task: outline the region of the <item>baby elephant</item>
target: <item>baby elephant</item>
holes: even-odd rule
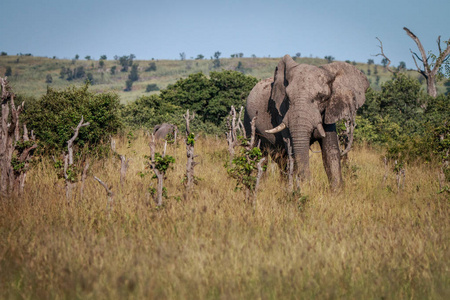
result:
[[[164,123],[155,126],[153,132],[154,135],[157,140],[162,140],[167,139],[167,135],[171,133],[174,137],[175,136],[175,132],[178,130],[176,125],[175,125],[168,123]]]

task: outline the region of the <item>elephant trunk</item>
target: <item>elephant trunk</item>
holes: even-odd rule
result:
[[[296,166],[302,180],[309,179],[310,175],[309,160],[309,154],[310,142],[313,134],[319,138],[323,138],[326,136],[325,131],[322,125],[322,117],[319,110],[312,102],[301,99],[295,103],[293,108],[289,115],[289,128],[292,140],[292,143]]]
[[[311,134],[313,128],[308,128],[311,127],[306,124],[299,126],[294,126],[294,128],[290,129],[291,133],[293,150],[295,159],[295,163],[300,176],[301,180],[309,179],[310,175],[309,162],[309,150]]]

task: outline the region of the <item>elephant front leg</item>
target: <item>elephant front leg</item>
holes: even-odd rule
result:
[[[326,134],[325,138],[318,140],[321,147],[322,157],[325,170],[330,184],[332,189],[335,190],[339,189],[343,183],[341,171],[340,158],[340,152],[337,133],[335,124],[325,125],[324,127]]]

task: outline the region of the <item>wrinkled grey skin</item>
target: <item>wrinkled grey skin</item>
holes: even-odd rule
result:
[[[167,134],[171,133],[174,134],[175,129],[176,131],[176,126],[172,124],[167,123],[163,123],[163,124],[156,125],[153,130],[153,133],[155,137],[155,139],[160,140],[166,139],[167,135]]]
[[[334,62],[320,67],[304,64],[298,64],[287,54],[280,61],[275,70],[274,78],[267,79],[257,83],[248,96],[244,123],[248,134],[250,130],[250,120],[257,115],[256,125],[257,135],[263,143],[278,152],[282,149],[284,157],[287,151],[283,151],[286,145],[282,138],[290,139],[295,160],[295,168],[301,179],[306,179],[310,177],[309,164],[309,146],[317,140],[321,147],[323,163],[332,188],[338,188],[342,183],[340,160],[340,152],[335,123],[341,119],[349,119],[354,121],[356,110],[365,103],[365,93],[369,85],[366,76],[352,65],[341,62]],[[285,129],[276,133],[265,132],[282,124],[286,125]]]

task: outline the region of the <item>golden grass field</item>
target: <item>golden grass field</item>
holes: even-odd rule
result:
[[[263,179],[255,208],[244,202],[244,192],[234,192],[234,181],[228,177],[223,165],[228,158],[226,141],[214,138],[201,138],[196,142],[197,165],[195,171],[200,180],[191,200],[183,200],[183,179],[186,159],[184,145],[169,145],[167,153],[177,159],[165,182],[169,196],[162,208],[156,208],[147,192],[151,179],[150,174],[142,178],[137,173],[145,170],[144,155],[149,153],[148,141],[140,132],[129,148],[125,138],[117,138],[118,152],[132,159],[124,188],[120,189],[119,178],[120,161],[114,157],[92,163],[83,198],[77,198],[67,204],[62,180],[58,181],[51,160],[42,159],[28,174],[24,197],[20,199],[1,199],[0,207],[0,299],[336,299],[450,299],[449,249],[450,233],[450,215],[448,194],[438,194],[437,170],[430,164],[407,165],[405,186],[399,190],[392,170],[384,183],[385,169],[381,152],[360,145],[351,151],[344,172],[346,185],[338,195],[329,191],[320,155],[311,153],[312,181],[303,187],[302,195],[307,196],[307,201],[300,201],[286,192],[287,184],[274,163],[270,162]],[[106,211],[106,191],[93,179],[93,175],[112,185],[115,193],[115,204],[112,212]]]

